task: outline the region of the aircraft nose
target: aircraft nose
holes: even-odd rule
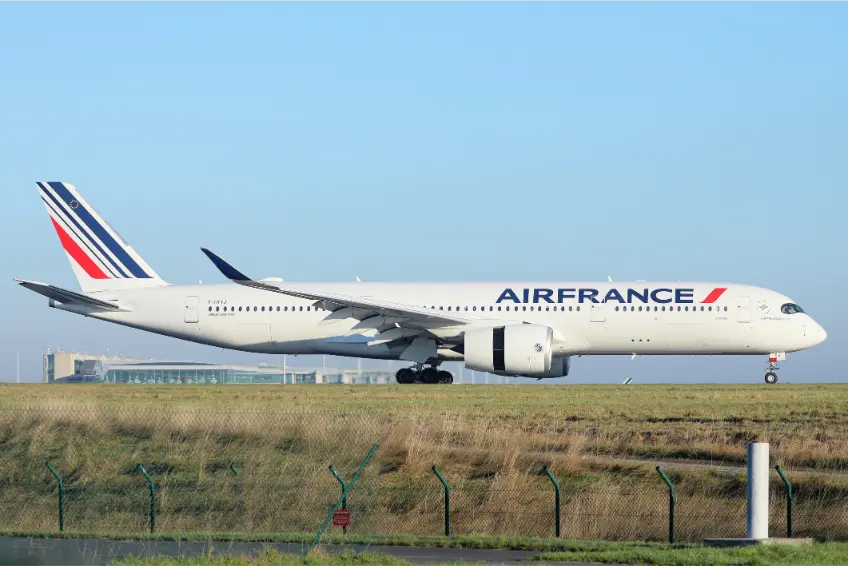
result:
[[[817,345],[825,341],[827,337],[827,332],[817,323],[813,321],[809,327],[808,326],[807,335],[811,342],[811,345]]]

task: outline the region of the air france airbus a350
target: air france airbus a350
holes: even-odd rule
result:
[[[273,354],[323,354],[413,362],[396,373],[398,383],[452,383],[452,374],[438,369],[442,361],[462,361],[470,369],[510,376],[554,378],[568,375],[571,357],[594,355],[713,355],[736,354],[769,356],[765,382],[776,383],[777,361],[792,352],[815,346],[826,339],[826,332],[793,301],[779,292],[753,286],[721,283],[650,282],[419,283],[291,283],[278,279],[251,279],[208,250],[202,249],[231,284],[171,285],[162,280],[69,183],[38,182],[39,193],[80,284],[81,293],[34,281],[18,281],[22,286],[48,297],[51,307],[176,338],[243,351]]]

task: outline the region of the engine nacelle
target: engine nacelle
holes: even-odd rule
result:
[[[465,367],[478,371],[535,377],[546,377],[552,368],[552,347],[553,331],[549,326],[530,324],[515,324],[498,327],[480,328],[466,331],[464,337],[464,347]]]
[[[570,356],[553,357],[550,370],[542,374],[535,374],[526,377],[541,378],[555,378],[564,377],[568,375],[570,368]]]

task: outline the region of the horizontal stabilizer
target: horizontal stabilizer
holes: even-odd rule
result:
[[[109,310],[123,310],[116,304],[94,298],[75,292],[67,290],[51,285],[33,281],[15,280],[22,286],[46,297],[64,304],[76,304]]]

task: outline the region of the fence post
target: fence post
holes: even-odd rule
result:
[[[149,508],[150,530],[151,534],[155,532],[155,490],[154,481],[143,466],[142,464],[138,464],[137,469],[141,471],[149,483],[149,493],[150,501]]]
[[[555,536],[560,539],[561,533],[561,492],[560,485],[547,465],[544,470],[548,477],[554,485],[555,491]]]
[[[445,516],[444,520],[445,528],[445,536],[451,536],[450,513],[450,487],[436,466],[434,465],[432,469],[442,484],[444,489],[444,510]]]
[[[346,484],[337,472],[332,464],[329,465],[329,469],[336,479],[337,479],[341,486],[342,494],[342,501],[341,510],[347,510],[347,505]],[[347,535],[347,526],[343,526],[343,534]]]
[[[374,444],[365,458],[362,462],[357,470],[352,477],[350,481],[343,490],[341,497],[330,511],[327,517],[317,533],[311,544],[308,546],[303,554],[305,557],[317,545],[322,535],[331,521],[334,514],[340,508],[342,501],[355,484],[361,473],[370,461],[379,446]]]
[[[656,469],[669,488],[669,526],[668,530],[669,534],[668,537],[669,543],[673,543],[675,536],[675,505],[676,501],[674,484],[671,481],[661,468],[659,465]]]
[[[775,467],[775,468],[785,485],[786,489],[787,517],[786,521],[787,525],[787,538],[792,538],[793,534],[792,516],[793,500],[793,493],[792,486],[790,482],[779,465]]]
[[[64,493],[63,480],[53,468],[49,461],[45,461],[46,466],[58,482],[58,509],[59,531],[64,532],[64,515],[63,511],[64,505]]]

